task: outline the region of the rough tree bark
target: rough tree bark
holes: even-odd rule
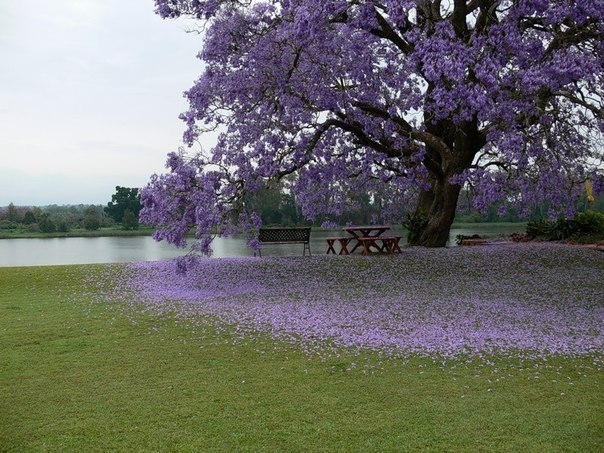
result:
[[[416,245],[430,247],[444,247],[447,243],[449,236],[451,226],[455,217],[457,202],[461,188],[459,185],[452,184],[447,181],[437,181],[430,190],[421,192],[415,213],[417,218],[425,218],[426,222],[413,236],[410,241],[411,245]]]
[[[478,120],[474,120],[456,124],[449,120],[445,120],[435,123],[428,123],[427,131],[434,137],[438,137],[444,146],[426,146],[426,158],[424,163],[431,176],[431,188],[420,193],[414,214],[415,219],[425,219],[425,222],[417,222],[417,229],[409,239],[410,244],[431,247],[443,247],[447,244],[451,226],[454,220],[461,186],[450,182],[452,178],[470,167],[475,156],[486,142],[484,132],[478,129]]]

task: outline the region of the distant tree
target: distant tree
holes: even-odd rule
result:
[[[57,224],[56,228],[58,232],[67,232],[69,231],[69,227],[68,223],[64,220],[60,220]]]
[[[30,233],[37,233],[41,231],[38,224],[37,223],[33,223],[26,226],[25,231],[26,231]]]
[[[122,225],[125,230],[132,230],[137,229],[139,225],[138,220],[138,219],[130,209],[126,209],[124,212],[122,219]]]
[[[287,226],[300,225],[303,220],[300,214],[300,209],[290,191],[291,183],[290,181],[283,180],[272,184],[261,182],[259,188],[254,192],[247,193],[244,199],[246,209],[257,212],[262,220],[263,225],[283,225]]]
[[[12,202],[8,205],[5,217],[5,219],[11,222],[17,222],[21,219],[19,219],[19,214],[18,210]]]
[[[275,184],[275,185],[262,184],[255,193],[251,193],[246,196],[244,202],[248,208],[258,213],[262,220],[263,224],[267,225],[276,224],[281,224],[283,215],[280,210],[280,206],[282,198],[282,189],[280,185]]]
[[[56,231],[56,226],[55,224],[50,217],[49,213],[44,213],[40,218],[38,225],[39,228],[42,233],[52,233]]]
[[[83,224],[85,229],[91,231],[95,231],[99,229],[101,225],[101,213],[98,208],[92,205],[85,210],[84,215]]]
[[[32,207],[30,210],[32,213],[34,217],[36,222],[38,222],[40,218],[41,219],[43,212],[41,208],[36,206],[37,207]]]
[[[13,230],[17,228],[17,224],[14,222],[5,219],[1,219],[3,220],[0,220],[0,230]]]
[[[283,223],[288,226],[295,225],[300,225],[303,221],[300,208],[296,203],[295,198],[292,194],[288,193],[282,195],[281,210],[283,217]]]
[[[29,225],[35,223],[36,223],[36,218],[34,214],[31,210],[27,210],[25,213],[22,224],[23,223],[25,225]]]
[[[112,197],[112,201],[108,203],[107,207],[104,208],[105,212],[117,223],[123,223],[124,214],[128,209],[137,220],[141,208],[140,197],[138,188],[131,188],[116,186],[116,193]],[[127,220],[131,222],[131,218]]]

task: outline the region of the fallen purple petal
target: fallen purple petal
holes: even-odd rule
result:
[[[175,312],[178,316],[210,318],[235,327],[243,335],[252,336],[256,333],[268,333],[276,339],[295,342],[312,353],[332,346],[380,351],[399,356],[412,355],[450,357],[495,354],[512,357],[529,357],[602,355],[604,347],[604,257],[602,253],[582,248],[555,244],[520,244],[436,249],[409,248],[396,257],[331,256],[206,259],[183,275],[178,273],[174,262],[148,262],[133,264],[120,275],[118,287],[128,289],[128,300],[160,312]]]

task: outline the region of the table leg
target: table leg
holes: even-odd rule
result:
[[[328,246],[327,254],[329,254],[331,252],[334,254],[336,254],[336,252],[334,248],[334,246],[336,239],[326,239]]]
[[[354,246],[350,251],[349,253],[354,253],[358,247],[359,248],[361,245],[361,241],[356,237],[352,237],[351,240],[356,240],[356,242]]]

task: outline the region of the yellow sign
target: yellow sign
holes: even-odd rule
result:
[[[585,184],[586,186],[587,199],[588,203],[593,203],[595,200],[593,193],[593,186],[591,180],[588,179]]]

